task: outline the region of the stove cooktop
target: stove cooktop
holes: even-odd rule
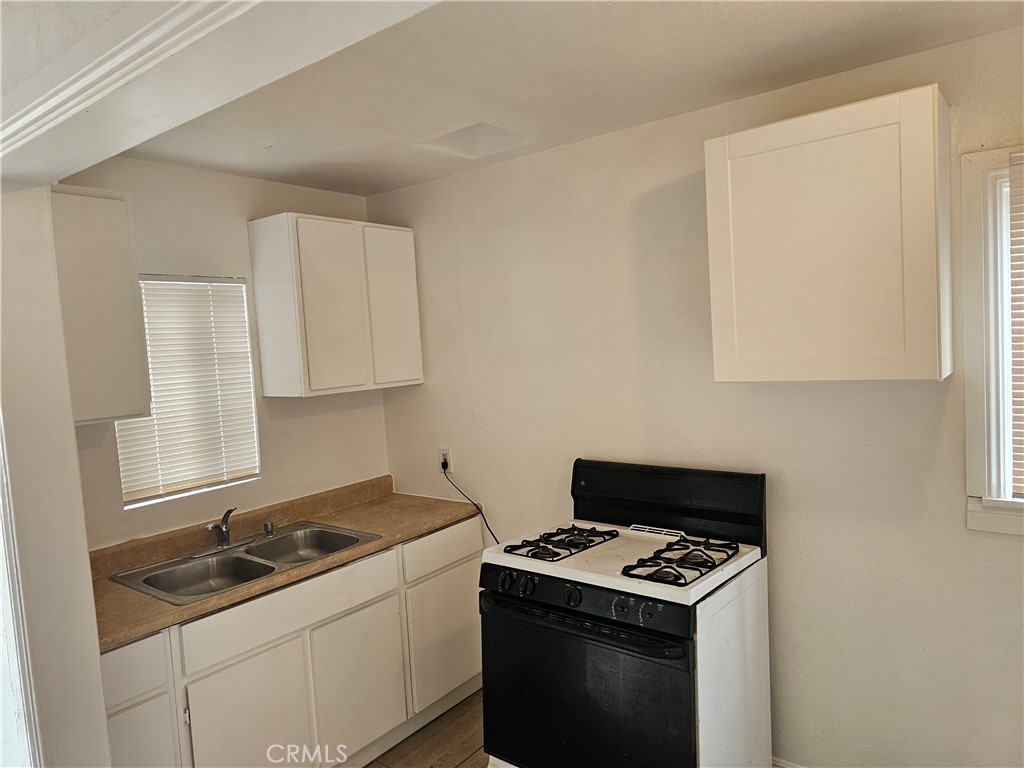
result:
[[[483,560],[516,570],[556,576],[582,583],[588,583],[635,594],[645,595],[683,604],[692,604],[761,557],[761,549],[756,546],[703,538],[644,526],[625,527],[575,520],[562,526],[516,543],[498,545],[485,550]]]

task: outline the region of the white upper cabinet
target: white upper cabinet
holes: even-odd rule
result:
[[[250,222],[249,229],[264,396],[302,397],[421,383],[423,379],[415,257],[412,230],[288,212]]]
[[[945,379],[951,372],[951,308],[949,238],[949,109],[934,84],[710,140],[705,145],[714,366],[715,381],[752,381]]]
[[[148,415],[150,403],[149,378],[138,275],[132,250],[129,203],[115,193],[72,187],[57,187],[51,197],[55,250],[73,417],[77,424]]]

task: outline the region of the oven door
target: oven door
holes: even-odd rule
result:
[[[485,592],[481,593],[484,705],[484,752],[521,768],[691,768],[696,765],[692,640],[672,639],[626,629]]]

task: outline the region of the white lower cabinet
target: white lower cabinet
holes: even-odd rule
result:
[[[113,768],[166,768],[179,764],[177,748],[175,706],[171,683],[169,629],[105,653],[101,657],[101,673],[108,719],[107,723]]]
[[[166,768],[177,764],[174,740],[173,726],[175,713],[169,693],[162,693],[156,697],[135,705],[108,717],[108,729],[111,751],[112,768]]]
[[[481,672],[481,644],[478,605],[480,557],[482,538],[480,518],[474,517],[425,537],[403,544],[402,552],[408,636],[412,710],[419,713]]]
[[[414,711],[419,712],[481,671],[481,646],[478,601],[479,560],[473,559],[410,588],[406,592],[410,646],[410,657]]]
[[[481,667],[477,587],[481,533],[478,517],[419,539],[106,653],[101,657],[113,766],[185,766],[364,765],[474,690]]]
[[[291,745],[311,746],[314,739],[310,728],[305,655],[301,636],[287,641],[191,683],[186,688],[190,716],[194,763],[197,768],[278,765]]]
[[[399,599],[395,595],[311,631],[312,663],[319,742],[332,750],[352,754],[404,722],[407,717]]]

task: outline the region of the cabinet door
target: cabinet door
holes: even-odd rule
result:
[[[945,106],[933,85],[770,125],[706,143],[709,244],[715,375],[716,381],[940,378],[948,373],[941,335],[945,298],[940,277],[948,267],[948,246],[943,237],[944,214],[938,202],[948,187],[941,156],[948,155],[948,138],[943,138]]]
[[[346,754],[352,754],[406,720],[405,683],[398,596],[393,596],[312,631],[311,636],[319,741],[329,745],[344,745]]]
[[[111,751],[112,768],[166,768],[177,764],[174,746],[176,719],[169,695],[165,693],[112,715],[108,720],[108,729]]]
[[[321,390],[365,385],[369,383],[370,357],[366,315],[365,279],[361,227],[353,223],[299,217],[296,222],[299,255],[307,371],[310,390]]]
[[[480,620],[478,610],[478,594],[479,562],[472,560],[410,588],[406,592],[412,676],[414,711],[419,712],[481,671]]]
[[[373,354],[374,384],[420,381],[423,377],[419,313],[413,232],[409,231],[366,226],[364,232],[366,255],[366,266]]]
[[[272,766],[275,758],[284,756],[287,745],[314,748],[310,727],[304,654],[301,638],[297,637],[188,685],[187,693],[195,768],[210,766]]]
[[[148,414],[150,396],[138,276],[131,250],[129,208],[125,201],[69,194],[53,193],[52,202],[55,247],[73,416],[77,423]]]

